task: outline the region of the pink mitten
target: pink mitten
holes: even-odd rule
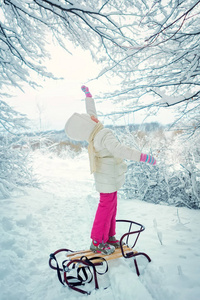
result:
[[[142,162],[146,162],[150,164],[155,165],[156,163],[156,161],[153,156],[147,154],[141,153],[140,161]]]
[[[92,97],[91,92],[90,94],[89,88],[83,85],[81,88],[84,93],[85,93],[86,97]]]

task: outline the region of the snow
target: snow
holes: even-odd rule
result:
[[[200,238],[199,234],[200,220],[200,211],[186,208],[179,208],[142,202],[134,200],[123,200],[123,194],[119,192],[118,209],[118,219],[129,219],[143,224],[146,229],[140,236],[135,249],[148,253],[152,260],[149,264],[144,256],[137,259],[141,274],[140,278],[136,274],[133,261],[121,258],[117,260],[110,261],[108,273],[99,277],[100,289],[92,292],[90,296],[82,295],[61,285],[57,278],[56,272],[48,267],[49,254],[60,248],[67,248],[76,250],[88,248],[90,243],[90,232],[98,200],[98,195],[95,191],[89,169],[87,153],[83,152],[74,158],[69,156],[62,158],[52,155],[46,155],[36,151],[34,155],[34,169],[41,184],[40,189],[32,188],[26,189],[24,196],[1,200],[0,227],[1,238],[0,243],[1,250],[0,263],[0,300],[31,300],[86,299],[95,300],[99,299],[110,300],[136,299],[140,300],[198,300],[200,293]]]

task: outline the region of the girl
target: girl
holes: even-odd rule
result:
[[[104,128],[100,121],[98,120],[94,102],[91,94],[86,86],[82,86],[82,89],[86,96],[86,108],[87,114],[81,114],[75,113],[70,117],[65,126],[65,131],[68,136],[74,140],[85,141],[89,143],[88,149],[90,165],[90,169],[94,176],[96,189],[100,194],[100,201],[96,213],[91,233],[91,238],[92,240],[90,248],[92,251],[108,255],[114,252],[116,248],[120,247],[120,243],[115,237],[117,205],[117,192],[123,184],[125,179],[126,165],[123,161],[123,159],[133,160],[137,162],[146,162],[155,165],[157,161],[151,156],[121,144],[110,129]]]

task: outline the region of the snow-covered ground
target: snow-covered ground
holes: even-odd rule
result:
[[[138,262],[141,272],[141,276],[137,277],[132,259],[126,260],[122,258],[109,262],[109,272],[99,278],[100,289],[92,292],[90,296],[82,295],[61,285],[57,278],[56,272],[48,267],[49,254],[60,248],[68,248],[74,250],[89,248],[90,242],[90,232],[98,200],[98,193],[94,190],[92,177],[89,173],[87,154],[83,153],[74,159],[69,158],[63,159],[53,156],[47,156],[35,151],[34,158],[34,168],[42,184],[41,189],[25,189],[25,195],[1,201],[0,222],[0,247],[1,251],[0,260],[0,300],[57,300],[62,299],[121,300],[125,299],[146,300],[200,300],[200,294],[200,211],[190,210],[186,208],[179,208],[153,204],[131,200],[124,200],[119,192],[118,211],[118,218],[133,220],[143,224],[146,228],[139,238],[136,249],[147,253],[153,261],[149,264],[144,257],[139,257]]]

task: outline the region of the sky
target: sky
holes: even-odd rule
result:
[[[34,75],[34,79],[38,81],[40,80],[41,88],[34,89],[28,86],[28,84],[23,86],[24,92],[16,89],[14,90],[15,96],[10,99],[7,99],[7,102],[18,111],[26,114],[30,119],[34,120],[35,124],[39,123],[39,115],[41,115],[43,129],[62,129],[65,123],[72,113],[77,112],[85,112],[85,104],[84,102],[85,96],[80,87],[84,84],[89,86],[90,90],[94,97],[102,91],[108,89],[108,81],[104,78],[87,83],[89,79],[96,77],[101,70],[101,67],[94,62],[91,57],[89,51],[84,51],[80,49],[73,49],[72,56],[60,47],[51,45],[51,60],[46,63],[48,70],[53,73],[56,77],[61,77],[64,79],[57,80],[49,79],[41,80],[38,76]],[[108,101],[107,103],[97,105],[101,112],[102,106],[106,106],[112,109],[112,105],[108,105]]]
[[[34,79],[43,86],[40,88],[34,89],[27,85],[23,86],[24,92],[16,89],[14,91],[15,96],[12,98],[5,101],[13,107],[13,108],[27,115],[27,116],[31,121],[31,126],[37,130],[50,130],[54,129],[59,130],[63,129],[68,118],[75,112],[85,113],[84,93],[80,90],[83,83],[89,87],[94,99],[95,99],[95,95],[99,95],[105,92],[112,91],[114,88],[108,78],[102,77],[97,80],[88,81],[91,79],[97,77],[101,70],[102,66],[93,61],[89,51],[85,51],[79,48],[74,48],[71,44],[69,47],[72,54],[71,55],[58,45],[51,44],[50,49],[51,55],[51,59],[45,62],[48,71],[52,72],[56,77],[61,78],[60,80],[46,79],[41,80],[36,74],[33,74]],[[104,114],[115,111],[117,108],[115,104],[105,99],[100,103],[96,103],[97,109],[100,112]],[[142,122],[145,116],[140,114],[121,117],[117,124],[137,123]],[[173,119],[172,113],[168,113],[166,119],[166,111],[162,113],[149,121],[163,121],[167,123]],[[112,121],[107,118],[99,119],[107,125]]]

